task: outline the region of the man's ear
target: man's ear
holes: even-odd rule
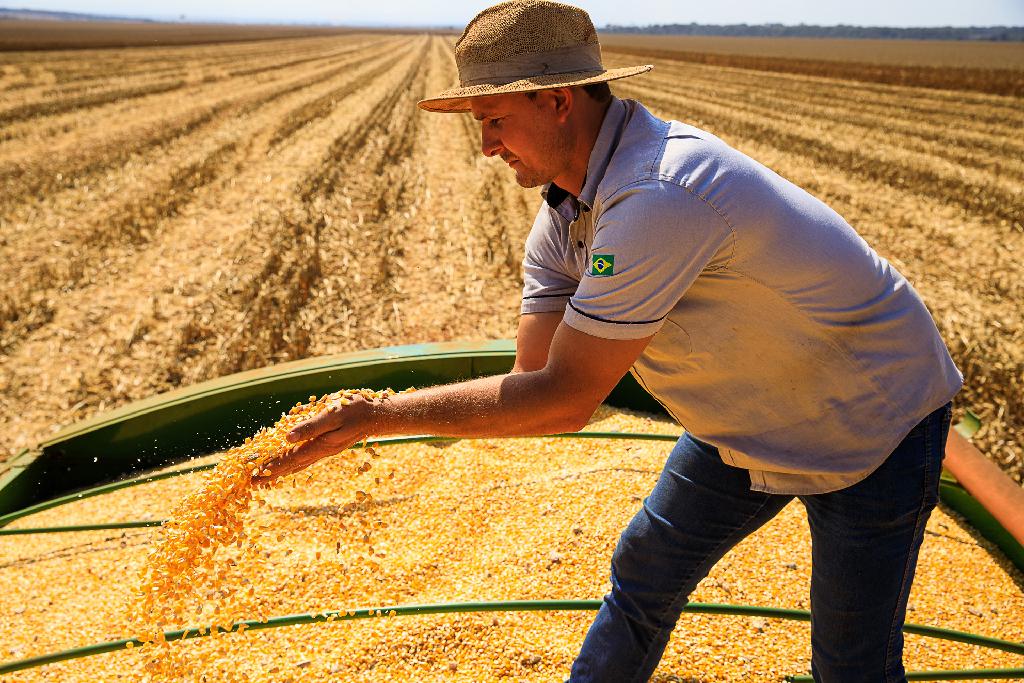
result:
[[[535,104],[540,108],[548,110],[555,114],[559,123],[564,123],[567,119],[573,107],[575,94],[572,88],[564,87],[566,88],[555,88],[538,91],[534,99]]]
[[[572,88],[566,87],[551,90],[554,103],[555,112],[560,123],[564,123],[567,119],[574,105],[575,92]]]

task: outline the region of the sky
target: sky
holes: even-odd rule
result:
[[[886,26],[957,26],[1024,25],[1024,0],[806,0],[731,0],[715,3],[686,0],[586,0],[573,3],[586,9],[597,27],[609,24],[638,25],[665,23],[757,24],[761,23]],[[164,19],[285,23],[325,23],[350,25],[445,26],[462,27],[478,12],[494,0],[391,0],[387,2],[368,2],[364,0],[290,0],[285,3],[261,3],[250,0],[166,0],[160,3],[143,3],[112,0],[0,0],[0,7],[64,11]]]

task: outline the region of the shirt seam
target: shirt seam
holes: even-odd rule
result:
[[[521,298],[524,300],[546,298],[569,298],[573,295],[570,293],[568,294],[540,294],[524,296]]]
[[[589,314],[577,308],[572,302],[571,297],[568,303],[569,307],[577,313],[585,317],[600,322],[621,325],[636,325],[653,324],[661,321],[668,317],[668,314],[657,319],[640,321],[622,321],[610,320]]]
[[[683,188],[692,195],[698,198],[713,210],[723,221],[728,227],[730,231],[731,243],[731,252],[726,262],[720,266],[707,269],[707,272],[716,272],[728,268],[732,263],[736,256],[738,239],[736,230],[726,213],[722,210],[706,196],[693,190],[693,188],[686,183],[664,174],[656,174],[655,176],[658,180],[671,183]]]
[[[673,419],[686,431],[686,428],[676,414],[669,408],[667,404],[660,399],[656,394],[649,389],[638,368],[637,368],[635,364],[632,367],[633,374],[645,392],[652,397],[655,401],[659,403],[666,412]]]
[[[829,481],[824,485],[802,487],[790,486],[782,486],[781,488],[774,484],[769,484],[768,479],[765,475],[774,474],[767,470],[755,470],[761,473],[763,483],[761,487],[754,489],[752,484],[752,489],[770,494],[798,496],[819,495],[835,492],[855,485],[861,482],[873,473],[885,462],[885,457],[881,462],[865,472],[858,472],[853,475],[852,481],[848,478],[841,475],[831,475],[827,474],[819,475],[812,474],[804,475],[795,474],[794,478],[799,477],[800,481],[793,483],[802,483],[812,477]]]
[[[738,239],[735,227],[731,222],[726,214],[705,196],[698,193],[685,183],[665,174],[655,174],[652,169],[646,177],[637,179],[623,184],[604,196],[602,204],[606,203],[610,198],[628,188],[652,180],[668,183],[680,187],[699,199],[716,213],[726,225],[729,230],[731,241],[731,252],[725,263],[719,266],[704,269],[704,272],[717,272],[729,268],[735,259],[737,251],[737,245]],[[595,238],[597,231],[595,226]]]

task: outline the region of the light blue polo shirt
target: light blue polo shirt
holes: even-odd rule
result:
[[[632,339],[655,335],[630,372],[693,436],[717,446],[725,463],[750,470],[752,490],[792,494],[824,493],[854,484],[875,470],[919,421],[955,396],[963,381],[924,304],[909,282],[824,203],[709,133],[679,122],[659,120],[635,100],[612,100],[589,160],[586,182],[578,199],[550,184],[526,244],[522,313],[563,311],[566,325],[602,339]]]

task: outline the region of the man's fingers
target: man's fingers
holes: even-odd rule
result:
[[[287,454],[270,461],[263,466],[258,478],[276,479],[301,470],[311,465],[328,453],[321,454],[322,449],[317,447],[316,440],[311,440]],[[263,472],[269,472],[265,476]]]
[[[359,399],[351,401],[341,397],[332,404],[329,409],[297,425],[287,433],[286,438],[290,443],[303,442],[284,455],[265,464],[253,479],[255,485],[264,486],[279,478],[296,472],[323,458],[336,454],[350,447],[366,436],[366,429],[361,425],[360,416],[366,417],[365,401]]]
[[[329,432],[305,442],[288,453],[265,464],[259,474],[253,480],[258,484],[262,484],[304,469],[323,458],[334,455],[353,444],[346,442],[339,442],[337,436]],[[265,476],[262,472],[269,472]]]
[[[287,440],[294,443],[295,442],[310,439],[337,428],[341,423],[340,409],[333,407],[299,424],[290,430],[286,436]]]
[[[346,444],[339,444],[331,433],[326,433],[311,439],[295,448],[288,457],[289,461],[300,463],[305,467],[325,457],[336,454],[345,448]]]

